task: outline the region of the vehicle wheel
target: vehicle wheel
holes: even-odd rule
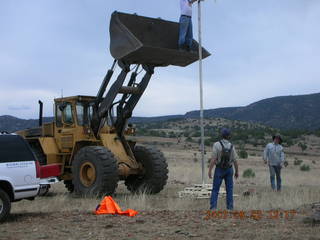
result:
[[[41,185],[40,190],[38,195],[41,196],[46,196],[48,193],[51,186],[50,184],[44,184],[46,185]]]
[[[73,178],[72,183],[74,186],[74,191],[77,195],[86,196],[95,196],[110,195],[114,193],[117,186],[118,178],[118,165],[117,161],[112,152],[101,146],[88,146],[81,149],[77,152],[73,161],[72,168]]]
[[[1,189],[0,190],[0,222],[4,222],[10,213],[11,208],[11,204],[10,199],[7,193]]]
[[[74,186],[72,182],[72,180],[64,180],[64,184],[67,190],[71,193],[75,192],[74,191]]]
[[[140,146],[136,146],[134,150],[134,154],[136,158],[136,160],[142,164],[144,168],[144,174],[138,175],[131,175],[125,180],[125,184],[128,190],[134,193],[140,192],[144,192],[150,194],[155,194],[160,192],[167,183],[168,175],[168,166],[165,158],[162,152],[158,150],[152,148]]]

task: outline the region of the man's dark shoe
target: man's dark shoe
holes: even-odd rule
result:
[[[180,46],[178,46],[178,50],[181,51],[189,51],[188,48],[188,46],[184,45]]]

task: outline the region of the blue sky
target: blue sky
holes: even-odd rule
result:
[[[108,30],[111,13],[116,10],[125,12],[177,21],[180,13],[178,0],[151,1],[147,0],[121,0],[115,1],[97,0],[0,0],[0,115],[12,115],[23,118],[36,118],[38,113],[37,99],[43,99],[45,106],[45,116],[52,116],[53,98],[60,96],[62,88],[64,96],[79,95],[95,95],[107,70],[113,62],[108,49],[109,41]],[[204,0],[203,5],[203,44],[213,54],[204,63],[204,104],[206,109],[211,108],[246,105],[261,99],[282,95],[293,95],[320,92],[320,70],[319,66],[320,58],[320,0],[270,0],[266,1],[248,0]],[[196,63],[184,68],[176,67],[158,68],[149,86],[134,112],[134,116],[150,116],[180,114],[199,108],[198,64]],[[195,37],[197,39],[197,8],[195,5],[193,22]]]

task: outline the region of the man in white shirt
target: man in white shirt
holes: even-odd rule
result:
[[[179,35],[179,41],[178,43],[179,49],[185,49],[189,51],[191,50],[192,46],[193,37],[192,20],[192,4],[199,0],[180,0],[181,15],[179,20],[180,24]]]
[[[265,148],[263,155],[263,159],[265,163],[269,165],[270,176],[271,188],[274,190],[281,191],[281,169],[284,164],[285,166],[285,155],[283,151],[283,148],[281,144],[282,143],[282,139],[280,134],[277,134],[273,136],[273,142],[268,144]],[[277,180],[277,187],[275,184],[275,176]]]

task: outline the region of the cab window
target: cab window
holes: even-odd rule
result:
[[[72,112],[72,108],[71,104],[68,103],[64,109],[63,113],[64,117],[64,123],[67,124],[72,124],[74,123],[73,118]]]
[[[85,121],[84,116],[85,116],[84,113],[84,106],[80,103],[79,102],[76,106],[77,120],[78,125],[82,126],[82,124],[83,126]]]
[[[58,106],[57,104],[56,107],[56,125],[57,127],[61,127],[63,126],[62,121],[62,112]]]
[[[77,117],[77,121],[78,125],[83,126],[89,126],[92,119],[93,113],[93,104],[91,103],[77,103],[76,108]]]
[[[91,121],[93,117],[93,105],[90,105],[88,111],[88,117],[89,121]]]

